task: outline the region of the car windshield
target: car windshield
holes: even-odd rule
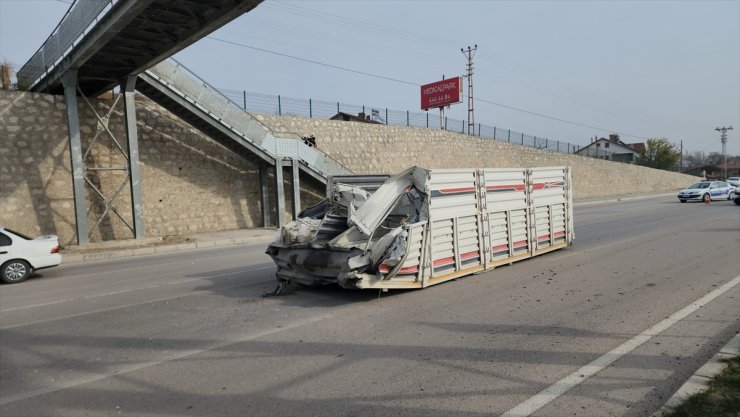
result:
[[[698,189],[709,188],[709,187],[711,183],[707,182],[701,182],[703,183],[698,183],[694,184],[687,188],[694,189]]]
[[[5,229],[6,231],[11,233],[26,240],[32,240],[32,238],[16,231],[6,228]]]

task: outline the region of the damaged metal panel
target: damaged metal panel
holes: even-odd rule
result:
[[[386,181],[391,177],[388,175],[338,175],[336,176],[329,176],[327,180],[327,198],[330,198],[331,190],[334,190],[335,184],[340,184],[360,188],[371,194],[381,186]]]
[[[278,266],[277,277],[280,282],[292,282],[308,285],[338,284],[346,288],[420,288],[523,259],[572,244],[573,240],[570,172],[569,167],[497,169],[462,169],[434,170],[412,167],[386,180],[379,186],[380,176],[352,176],[334,177],[327,183],[327,200],[302,212],[300,218],[284,227],[277,239],[270,244],[267,251]]]

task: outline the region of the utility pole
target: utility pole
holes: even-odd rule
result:
[[[728,130],[733,130],[732,126],[727,127],[718,128],[718,127],[714,130],[721,132],[722,151],[723,163],[723,179],[727,179],[727,164],[726,155],[727,133]]]
[[[473,92],[473,58],[474,54],[477,49],[477,43],[472,50],[469,45],[467,51],[461,48],[461,52],[466,56],[468,61],[467,66],[468,92],[468,134],[475,135],[474,109]]]
[[[444,106],[440,106],[439,108],[440,114],[440,129],[442,130],[446,130],[446,127],[444,122],[445,116],[444,117],[445,111]],[[445,76],[443,73],[442,78],[442,80],[445,80]]]

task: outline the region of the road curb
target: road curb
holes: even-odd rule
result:
[[[194,241],[192,242],[169,245],[164,244],[156,246],[130,249],[123,249],[86,253],[67,253],[62,255],[63,264],[71,264],[119,259],[146,255],[165,254],[207,248],[234,246],[251,244],[271,241],[274,236],[253,236],[245,238],[232,238],[217,240]]]
[[[63,264],[70,264],[118,259],[147,255],[162,254],[205,248],[221,247],[268,242],[273,239],[274,234],[266,234],[241,238],[205,239],[200,241],[196,240],[187,243],[165,244],[137,248],[101,250],[96,252],[80,253],[62,253]],[[671,196],[676,194],[672,193],[617,197],[609,197],[603,200],[576,202],[573,207],[579,207],[653,198]]]
[[[612,197],[602,200],[591,201],[579,202],[574,203],[574,207],[578,207],[596,205],[618,202],[630,201],[648,199],[660,197],[664,197],[673,196],[677,194],[677,192],[672,192],[670,193],[657,194],[645,195],[634,196],[618,197]]]
[[[722,372],[727,365],[724,361],[740,355],[740,334],[736,334],[727,344],[704,365],[697,370],[667,401],[661,408],[652,415],[652,417],[662,417],[667,415],[677,406],[684,402],[688,397],[706,390],[711,379]]]

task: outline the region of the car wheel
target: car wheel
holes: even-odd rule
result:
[[[680,202],[682,203],[686,203],[687,200],[683,199],[681,199]]]
[[[25,260],[11,260],[2,265],[2,270],[0,273],[0,281],[7,283],[18,283],[26,280],[32,271],[30,266]]]
[[[710,199],[710,198],[709,194],[704,194],[702,197],[702,202],[708,202],[706,201]]]

